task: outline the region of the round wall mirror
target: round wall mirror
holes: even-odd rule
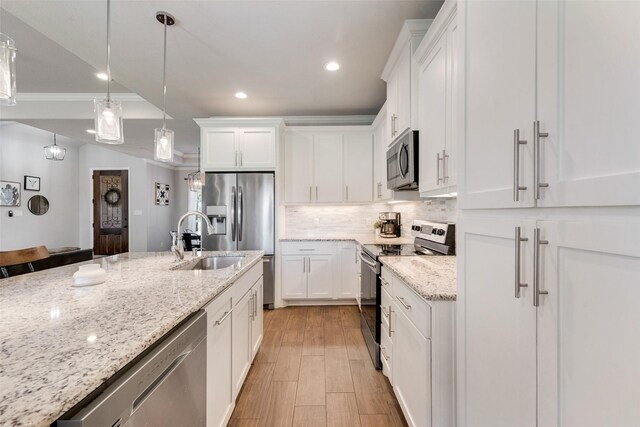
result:
[[[31,213],[35,215],[44,215],[49,209],[49,202],[46,197],[39,195],[31,197],[28,201],[28,208]]]

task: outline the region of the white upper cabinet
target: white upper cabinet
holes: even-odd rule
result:
[[[640,130],[638,115],[640,108],[640,20],[640,2],[634,1],[601,2],[597,1],[539,1],[538,6],[538,80],[537,119],[540,123],[540,132],[549,136],[539,138],[540,156],[538,182],[549,184],[539,190],[538,206],[581,206],[640,205],[640,145],[637,141]]]
[[[493,1],[466,1],[465,44],[466,125],[464,145],[461,151],[464,174],[463,192],[458,195],[463,208],[533,207],[533,150],[532,121],[535,116],[535,102],[536,2],[531,0],[513,1]],[[522,190],[514,192],[515,181]],[[515,134],[519,133],[518,141],[523,143],[516,143]],[[514,176],[516,169],[520,174]]]
[[[417,106],[417,99],[415,95],[417,84],[417,72],[411,57],[433,20],[406,20],[402,28],[382,74],[382,79],[387,82],[387,99],[386,103],[387,125],[387,133],[391,142],[409,128],[416,128]]]
[[[275,170],[277,163],[277,144],[283,120],[261,119],[212,119],[194,119],[201,129],[201,171],[250,171]]]
[[[371,129],[367,126],[350,126],[352,127],[288,128],[285,133],[284,152],[284,185],[285,203],[327,203],[366,202],[372,200],[372,190],[373,146]]]
[[[640,2],[556,1],[525,0],[514,2],[493,1],[465,1],[466,15],[465,28],[466,114],[464,130],[464,183],[460,197],[462,208],[482,208],[639,205],[640,198],[640,144],[632,143],[640,131],[640,123],[635,116],[640,107],[640,86],[637,81],[640,70],[640,44],[633,42],[640,39]]]
[[[365,133],[344,133],[343,157],[344,166],[344,196],[343,200],[347,202],[363,202],[372,201],[373,161],[373,138],[371,132]]]
[[[387,124],[386,103],[385,103],[372,124],[374,137],[373,160],[373,201],[382,201],[391,199],[393,196],[393,192],[387,188],[387,164],[386,153],[389,145],[390,137],[387,132],[388,127]]]
[[[423,39],[414,56],[418,64],[419,71],[418,112],[419,136],[419,163],[420,167],[419,180],[419,189],[421,196],[426,197],[439,195],[456,191],[456,174],[455,123],[456,125],[458,75],[456,1],[448,1],[444,5]]]

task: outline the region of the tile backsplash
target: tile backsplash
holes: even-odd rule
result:
[[[397,203],[392,204],[386,203],[377,203],[366,205],[329,206],[323,205],[298,205],[285,207],[285,215],[284,234],[289,235],[322,234],[364,234],[373,232],[373,223],[377,221],[379,212],[388,211],[400,212],[402,216],[403,234],[408,235],[411,222],[415,219],[421,219],[456,222],[457,198],[433,199],[425,201]]]

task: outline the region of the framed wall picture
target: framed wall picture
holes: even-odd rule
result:
[[[169,192],[170,186],[167,184],[155,183],[155,191],[156,205],[161,206],[169,206]]]
[[[30,176],[25,175],[24,178],[24,190],[33,191],[40,191],[40,177]]]
[[[0,181],[0,206],[20,206],[21,196],[21,184],[18,182],[4,181]]]

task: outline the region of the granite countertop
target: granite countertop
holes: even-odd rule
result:
[[[280,241],[355,241],[360,244],[410,244],[414,242],[414,236],[404,236],[397,238],[388,238],[382,237],[373,233],[365,234],[347,234],[333,233],[331,234],[317,234],[295,235],[287,235],[283,238],[280,238]]]
[[[380,258],[383,265],[399,277],[402,281],[415,290],[417,294],[430,301],[455,301],[457,296],[456,269],[456,256],[384,256]]]
[[[264,252],[258,251],[205,252],[203,256],[218,255],[245,255],[240,266],[217,270],[170,270],[175,266],[173,253],[127,253],[80,264],[100,263],[107,272],[106,283],[82,288],[72,287],[72,276],[80,263],[4,279],[0,283],[0,425],[23,426],[48,426],[182,321],[204,306],[260,260]],[[195,263],[188,253],[181,265]]]

